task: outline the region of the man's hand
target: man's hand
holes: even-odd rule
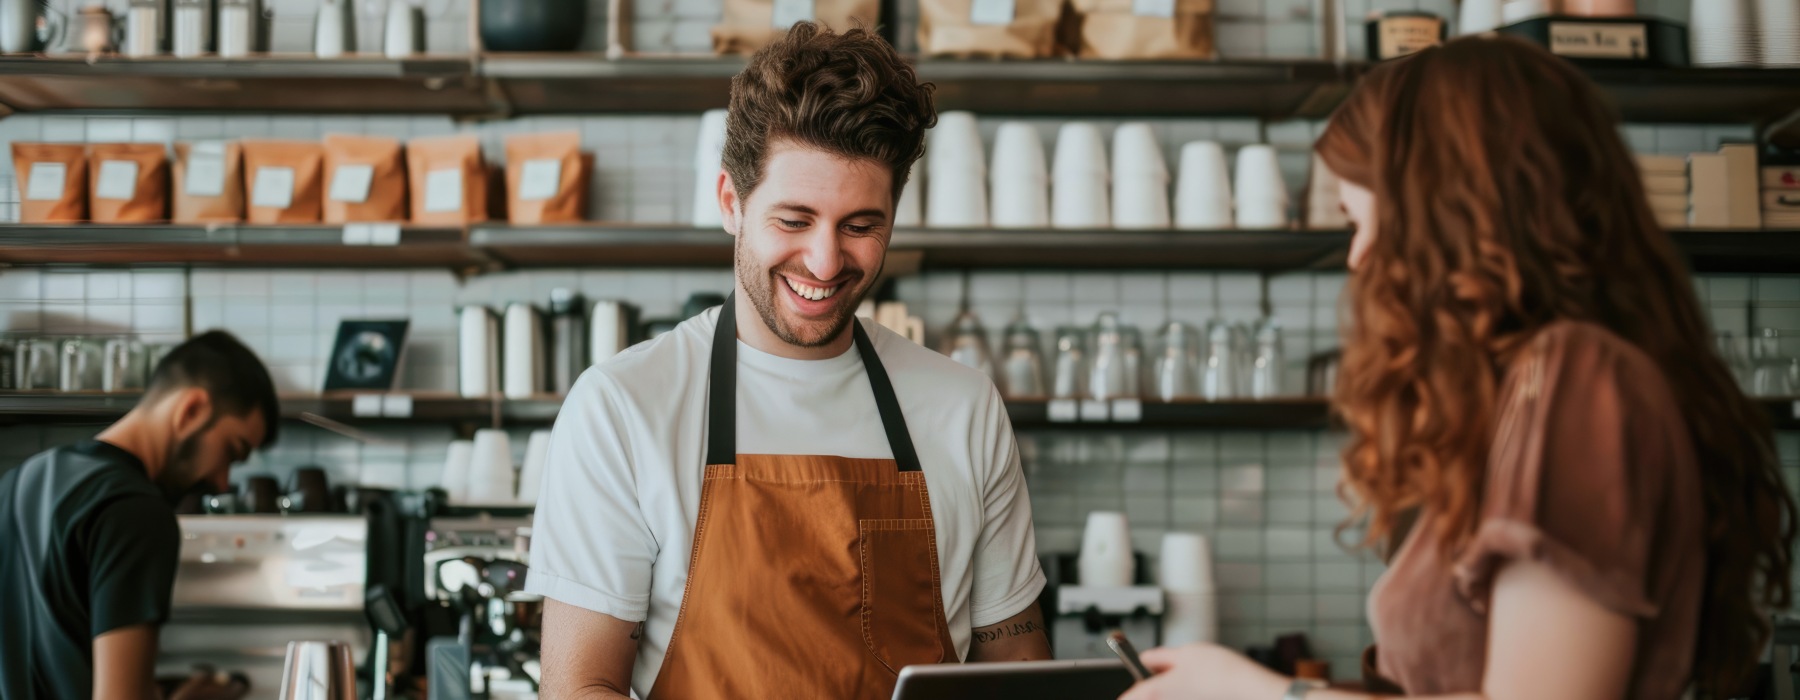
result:
[[[643,633],[643,623],[626,621],[547,598],[543,617],[541,698],[545,700],[624,700],[630,698],[632,673],[639,642]]]
[[[974,629],[968,658],[968,662],[1047,660],[1052,656],[1040,607],[1035,600],[1024,611],[998,624]]]
[[[207,667],[196,667],[189,677],[169,695],[167,700],[240,700],[248,694],[250,687],[248,680],[241,675],[218,673]]]

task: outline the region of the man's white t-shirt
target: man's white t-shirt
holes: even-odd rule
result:
[[[710,352],[719,311],[716,307],[585,372],[571,391],[555,424],[534,525],[527,591],[630,622],[647,622],[632,680],[639,697],[647,695],[659,670],[680,610],[701,494]],[[861,320],[891,380],[925,474],[936,532],[945,613],[959,657],[967,658],[972,629],[1002,622],[1033,605],[1045,582],[1036,557],[1029,500],[1011,426],[1001,398],[987,377],[874,324]],[[893,459],[860,355],[854,347],[834,359],[810,361],[788,359],[761,352],[739,341],[737,375],[737,451],[741,454],[804,454]]]

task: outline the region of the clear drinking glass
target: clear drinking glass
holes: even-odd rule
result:
[[[1051,396],[1057,399],[1078,399],[1087,397],[1087,384],[1088,374],[1086,344],[1086,334],[1082,329],[1071,326],[1062,326],[1056,330],[1056,352]]]
[[[1154,363],[1155,397],[1166,402],[1199,397],[1200,351],[1198,333],[1193,327],[1181,322],[1169,322],[1163,329]]]
[[[1222,321],[1215,320],[1208,323],[1207,331],[1207,350],[1202,371],[1201,393],[1204,398],[1211,401],[1229,400],[1237,397],[1240,371],[1239,366],[1240,360],[1235,350],[1234,330],[1231,325]]]
[[[1256,349],[1253,359],[1250,396],[1257,399],[1268,399],[1282,395],[1282,375],[1283,369],[1282,334],[1278,323],[1273,318],[1264,318],[1258,322],[1254,334]]]
[[[1751,378],[1750,393],[1755,396],[1770,397],[1786,397],[1797,394],[1790,372],[1792,359],[1782,354],[1779,331],[1773,328],[1764,328],[1756,339],[1753,355],[1755,363]]]
[[[1020,316],[1006,330],[1005,354],[1002,365],[1004,395],[1009,399],[1022,400],[1043,399],[1046,395],[1044,382],[1040,335],[1024,318]]]

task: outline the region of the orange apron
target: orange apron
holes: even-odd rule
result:
[[[721,310],[712,346],[705,473],[688,574],[678,618],[662,665],[649,696],[655,700],[726,698],[780,698],[885,699],[891,697],[901,667],[958,661],[944,613],[934,527],[924,476],[888,377],[859,321],[850,324],[895,460],[855,459],[832,456],[737,455],[735,433],[737,335],[731,298]]]

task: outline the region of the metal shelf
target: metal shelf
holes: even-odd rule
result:
[[[465,231],[457,228],[403,228],[398,245],[346,245],[343,226],[163,225],[116,225],[94,224],[54,225],[0,224],[0,264],[35,265],[75,264],[84,265],[207,265],[258,267],[441,267],[462,268],[486,265],[478,250],[467,245]]]
[[[674,226],[590,224],[543,226],[476,225],[468,230],[449,228],[404,228],[398,246],[345,245],[342,226],[30,225],[0,225],[0,265],[181,265],[270,267],[445,267],[461,271],[553,267],[724,267],[731,264],[732,238],[719,230]],[[1063,269],[1203,269],[1271,272],[1342,268],[1351,236],[1345,231],[1256,230],[1240,231],[993,230],[904,229],[896,232],[890,251],[895,260],[916,260],[923,268]],[[1800,268],[1800,230],[1686,230],[1671,234],[1698,273],[1788,273]]]
[[[1183,267],[1276,271],[1341,265],[1350,237],[1343,231],[1117,231],[904,229],[895,233],[889,253],[917,253],[923,267],[1048,268],[1164,268]],[[469,241],[501,264],[517,267],[588,265],[726,266],[731,262],[732,238],[719,230],[676,227],[579,226],[561,227],[524,227],[476,226]]]
[[[17,112],[56,110],[115,111],[178,110],[332,113],[368,113],[373,112],[475,114],[493,113],[497,107],[480,88],[471,56],[453,56],[398,59],[359,57],[323,60],[307,55],[269,55],[243,59],[157,57],[138,60],[109,55],[90,62],[83,56],[0,56],[0,104]]]
[[[1047,401],[1008,401],[1007,408],[1014,428],[1023,431],[1050,430],[1315,430],[1333,427],[1328,403],[1315,397],[1252,401],[1141,403],[1141,418],[1132,421],[1052,422]],[[308,414],[344,423],[446,423],[470,425],[549,425],[560,411],[562,397],[549,395],[529,400],[510,400],[499,397],[471,399],[452,394],[413,394],[409,416],[358,416],[353,408],[354,392],[328,395],[293,395],[280,398],[284,417],[295,421]],[[0,425],[28,423],[94,423],[114,420],[129,410],[139,398],[133,394],[64,394],[49,392],[0,392]],[[1777,430],[1800,430],[1800,399],[1759,399]]]
[[[306,55],[266,55],[247,59],[103,58],[91,62],[80,56],[0,56],[0,105],[15,111],[70,110],[135,111],[149,110],[478,114],[482,115],[691,112],[727,106],[730,80],[745,64],[741,57],[639,57],[611,60],[598,53],[500,53],[399,59],[364,57],[322,60]],[[1336,64],[1317,60],[1221,62],[1031,60],[1025,61],[922,59],[915,63],[921,78],[935,84],[937,107],[998,115],[1248,117],[1264,119],[1323,118],[1347,95],[1368,64]],[[1609,93],[1628,121],[1770,124],[1800,111],[1800,69],[1588,68],[1587,73]]]

